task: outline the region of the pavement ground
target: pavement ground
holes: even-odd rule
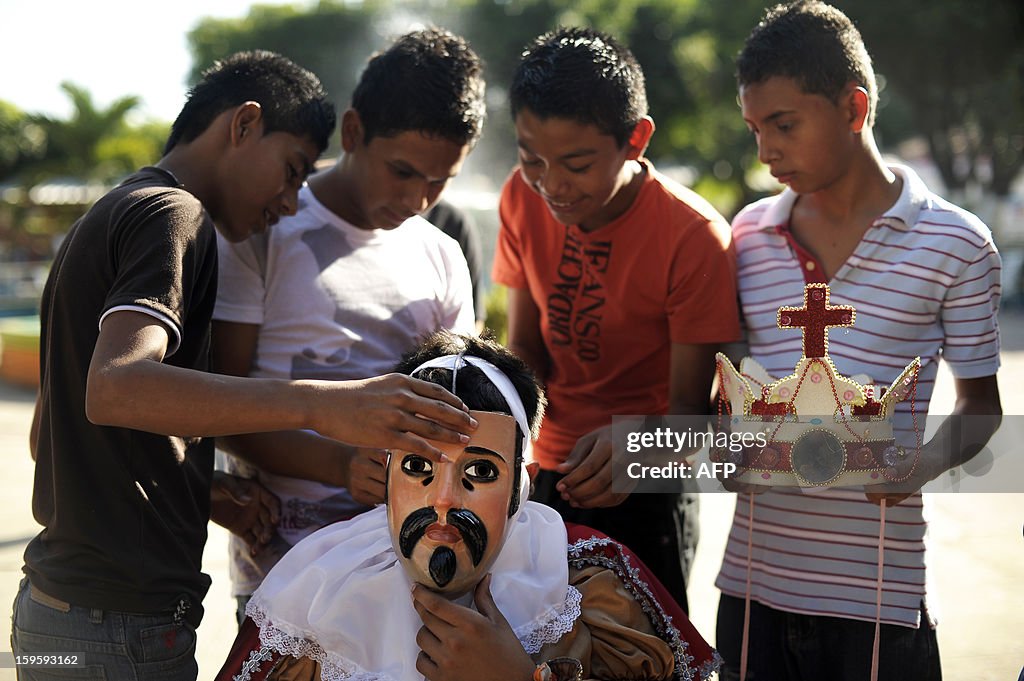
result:
[[[945,493],[928,495],[931,524],[929,532],[929,565],[935,593],[929,596],[940,617],[938,635],[944,678],[960,681],[1016,681],[1024,663],[1024,540],[1024,493]],[[22,555],[26,544],[40,529],[31,516],[33,465],[26,446],[35,393],[0,383],[0,459],[4,467],[0,480],[0,498],[7,499],[0,507],[0,606],[8,613],[21,577]],[[692,621],[708,640],[713,642],[718,593],[713,584],[720,562],[734,507],[734,496],[708,493],[702,497],[700,514],[701,538],[688,590]],[[234,601],[230,596],[227,566],[227,533],[211,523],[203,569],[213,577],[213,585],[204,602],[207,614],[198,632],[199,680],[211,680],[219,669],[235,636]],[[1024,415],[1024,395],[1014,389],[1024,382],[1024,313],[1004,312],[1000,317],[1004,350],[999,380],[1005,414]],[[948,413],[953,404],[952,378],[941,369],[931,413]],[[0,651],[9,650],[10,616],[0,616]],[[14,670],[0,668],[0,681],[15,679]]]

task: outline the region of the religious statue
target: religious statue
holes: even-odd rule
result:
[[[495,341],[438,332],[400,363],[396,370],[447,387],[467,405],[479,425],[466,444],[431,443],[444,453],[438,459],[392,450],[387,466],[387,505],[320,530],[293,547],[269,574],[247,606],[247,619],[217,681],[333,681],[343,679],[408,681],[620,679],[705,679],[718,668],[719,657],[697,633],[675,601],[627,548],[586,527],[565,524],[554,510],[529,500],[529,450],[544,411],[544,393],[525,364]]]

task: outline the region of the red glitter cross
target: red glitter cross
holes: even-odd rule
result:
[[[827,353],[827,329],[834,326],[845,327],[853,326],[855,319],[855,309],[851,306],[829,306],[830,291],[826,284],[818,283],[806,284],[804,293],[805,303],[803,308],[787,307],[779,307],[777,324],[781,328],[802,328],[804,357],[824,357]]]

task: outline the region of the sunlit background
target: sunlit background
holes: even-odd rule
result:
[[[0,386],[20,384],[33,392],[38,369],[38,295],[55,248],[71,224],[95,198],[135,168],[155,162],[188,86],[211,61],[240,49],[264,48],[278,51],[318,73],[342,109],[367,57],[401,32],[433,23],[464,34],[486,62],[489,115],[483,138],[447,197],[471,212],[482,229],[487,273],[497,227],[497,191],[516,161],[505,91],[521,48],[533,37],[560,24],[589,24],[615,34],[632,48],[646,73],[650,107],[658,128],[648,154],[658,168],[700,192],[730,218],[746,202],[780,189],[757,162],[754,145],[738,114],[732,60],[768,2],[749,0],[497,0],[318,2],[254,5],[247,0],[173,0],[169,2],[0,0]],[[874,59],[881,92],[876,138],[887,158],[912,165],[934,190],[980,215],[992,229],[1003,258],[1004,314],[1018,314],[1004,328],[1005,376],[1024,375],[1024,325],[1020,321],[1024,251],[1024,28],[1019,0],[835,0],[859,27]],[[994,616],[971,610],[969,592],[945,630],[965,644],[944,646],[944,666],[972,671],[956,678],[1015,678],[1024,654],[1021,642],[984,646],[1021,627],[1020,592],[1012,590],[1009,565],[1021,565],[1022,554],[959,555],[956,548],[972,538],[939,534],[954,562],[977,558],[970,569],[949,565],[950,592],[982,588]],[[230,604],[224,593],[211,593],[209,622],[200,633],[205,679],[232,638],[231,626],[217,628]],[[3,580],[0,609],[7,606],[21,563],[16,540],[0,540]],[[1021,501],[1000,500],[997,514],[1020,544]],[[698,617],[706,635],[712,636],[714,598],[691,592],[691,601],[706,606]],[[26,402],[10,422],[21,424],[31,402],[1,388],[4,409]],[[20,511],[12,526],[31,528],[26,490],[13,490]],[[17,481],[31,479],[27,452],[14,454]],[[495,291],[489,325],[501,326],[503,295]],[[991,530],[981,538],[1005,548],[1004,534]],[[957,526],[975,536],[988,519]],[[708,565],[708,585],[721,549]],[[207,555],[223,563],[222,548]],[[705,546],[720,540],[709,531]],[[957,518],[939,517],[948,528]]]

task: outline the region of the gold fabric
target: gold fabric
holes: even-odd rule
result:
[[[662,680],[671,678],[674,670],[674,659],[671,648],[656,633],[648,617],[614,571],[597,565],[580,570],[570,569],[570,583],[582,593],[581,615],[570,632],[565,635],[556,643],[545,646],[534,658],[538,663],[547,659],[565,656],[580,659],[584,668],[584,678],[604,681],[626,679]]]

